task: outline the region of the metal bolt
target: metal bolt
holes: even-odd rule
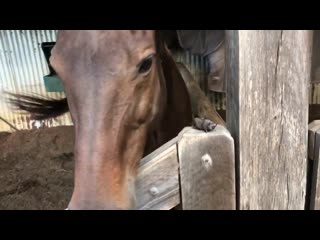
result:
[[[158,195],[159,191],[156,187],[151,187],[149,191],[151,194],[151,195],[156,196],[154,195]]]
[[[207,169],[205,170],[209,170],[212,166],[212,159],[209,154],[205,153],[207,154],[203,155],[201,159],[202,161],[203,166]]]

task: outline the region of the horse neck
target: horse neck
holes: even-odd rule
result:
[[[165,96],[166,100],[164,102],[164,109],[163,114],[160,115],[158,120],[159,124],[157,126],[150,134],[147,145],[145,151],[145,155],[148,154],[178,135],[179,132],[185,127],[191,125],[192,121],[192,113],[190,100],[186,85],[181,75],[175,62],[168,49],[164,49],[161,55],[161,65],[164,77],[162,80],[163,81],[161,89],[161,96]]]
[[[166,91],[167,96],[166,109],[164,116],[164,121],[167,121],[167,123],[163,122],[163,128],[168,130],[171,134],[172,133],[170,137],[175,137],[185,126],[189,126],[192,122],[192,115],[191,104],[189,94],[187,88],[178,68],[173,58],[168,50],[166,48],[166,53],[163,58],[162,65],[166,83]]]

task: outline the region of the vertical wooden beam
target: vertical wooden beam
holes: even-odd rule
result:
[[[226,68],[227,90],[227,126],[235,142],[235,149],[237,172],[237,209],[304,209],[306,188],[307,154],[308,120],[308,90],[310,78],[312,38],[312,31],[267,30],[253,31],[246,31],[228,30],[226,34]]]

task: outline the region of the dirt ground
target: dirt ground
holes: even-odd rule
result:
[[[0,133],[0,210],[62,210],[66,208],[71,196],[73,187],[73,142],[74,136],[73,127],[67,127],[59,127],[17,132],[13,133]]]

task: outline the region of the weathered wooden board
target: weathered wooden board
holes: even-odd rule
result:
[[[142,210],[167,210],[171,209],[180,203],[179,184],[178,160],[176,144],[178,137],[176,137],[153,152],[141,160],[138,173],[136,185],[137,207],[135,208]]]
[[[178,151],[180,169],[182,208],[185,210],[232,210],[236,208],[235,183],[234,146],[233,139],[225,127],[218,125],[214,131],[206,133],[192,128],[186,128],[179,134]]]
[[[227,30],[226,35],[226,68],[227,90],[227,126],[235,142],[237,174],[237,201],[239,209],[304,209],[305,203],[307,162],[308,104],[308,89],[310,81],[312,38],[312,31],[266,30],[249,31]]]

